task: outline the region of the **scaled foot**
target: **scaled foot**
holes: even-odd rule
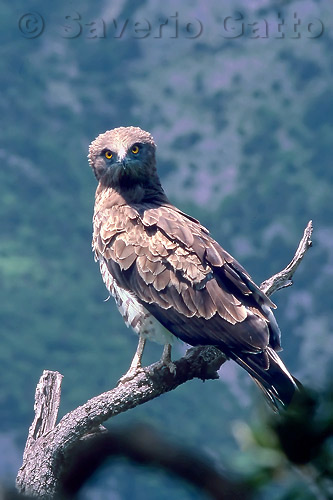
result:
[[[138,374],[143,372],[145,370],[141,367],[133,367],[135,368],[131,368],[118,380],[117,385],[122,384],[123,384],[134,379]]]
[[[164,366],[168,368],[171,374],[175,374],[176,372],[176,365],[172,362],[171,357],[171,345],[169,344],[165,344],[163,351],[163,353],[160,361],[154,365],[154,366],[158,368],[162,368]]]
[[[160,369],[164,367],[168,369],[172,375],[176,374],[176,365],[171,360],[167,360],[162,358],[162,359],[152,365],[151,366],[152,371],[157,370],[155,369]]]

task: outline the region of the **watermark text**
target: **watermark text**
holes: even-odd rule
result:
[[[126,18],[115,18],[107,23],[102,18],[92,19],[85,19],[79,12],[74,12],[65,16],[61,22],[56,25],[56,33],[63,38],[70,39],[81,37],[89,39],[98,39],[109,38],[118,39],[125,38],[144,39],[148,38],[159,39],[163,38],[176,39],[182,38],[191,39],[196,39],[206,34],[219,36],[229,40],[242,38],[257,39],[273,38],[278,39],[320,38],[324,32],[324,23],[317,18],[303,20],[296,12],[285,17],[279,12],[274,19],[249,19],[240,12],[222,18],[213,26],[205,27],[202,21],[194,17],[190,19],[184,18],[177,12],[169,16],[152,21],[145,17],[136,19]],[[24,37],[33,39],[38,37],[49,30],[54,30],[54,23],[45,21],[44,17],[38,12],[31,11],[22,15],[18,21],[18,27],[20,32]]]

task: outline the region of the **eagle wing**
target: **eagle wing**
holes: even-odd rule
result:
[[[210,236],[208,231],[195,219],[185,214],[172,205],[150,206],[116,205],[96,213],[94,217],[93,249],[98,260],[103,260],[112,276],[120,287],[133,293],[139,302],[175,335],[191,345],[218,345],[226,354],[230,352],[261,353],[269,345],[278,351],[280,346],[279,330],[270,309],[275,306],[258,288],[241,265]]]

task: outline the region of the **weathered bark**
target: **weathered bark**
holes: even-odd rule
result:
[[[312,221],[310,220],[305,228],[303,236],[301,240],[294,256],[290,263],[280,272],[274,275],[270,278],[264,281],[260,286],[261,290],[267,295],[269,296],[276,291],[289,286],[293,284],[292,278],[298,266],[302,260],[306,252],[312,245],[311,237],[313,229]]]
[[[104,421],[118,414],[159,396],[194,378],[205,379],[218,379],[217,371],[226,360],[219,350],[212,347],[196,347],[188,350],[184,357],[175,362],[176,369],[172,374],[168,368],[157,363],[145,368],[133,379],[91,399],[66,415],[55,426],[60,400],[60,388],[62,376],[57,372],[44,371],[36,390],[35,407],[35,418],[30,428],[23,458],[23,464],[17,476],[17,488],[21,493],[44,499],[53,499],[57,497],[66,460],[75,444],[86,435],[97,432]],[[274,291],[292,284],[292,276],[311,244],[312,223],[310,221],[294,257],[290,264],[282,271],[262,283],[261,288],[267,295],[271,295]]]
[[[99,428],[101,423],[118,414],[174,389],[179,385],[194,378],[206,379],[218,377],[217,371],[226,358],[214,347],[204,348],[199,347],[188,350],[183,358],[175,362],[176,370],[172,374],[167,367],[162,367],[157,363],[145,368],[133,379],[111,390],[93,398],[63,417],[56,427],[50,428],[50,414],[45,404],[45,400],[38,397],[35,404],[36,417],[30,429],[28,440],[24,454],[24,461],[17,478],[17,488],[23,493],[42,498],[52,498],[56,495],[64,461],[72,446],[81,438]],[[53,399],[58,399],[58,390],[53,391],[48,382],[54,373],[45,371],[40,379],[36,393],[44,392],[42,386],[48,394],[47,399],[55,411],[51,421],[55,423],[57,412],[56,404]],[[45,435],[35,431],[38,427],[39,431],[43,428],[47,429]],[[45,426],[41,423],[45,418],[47,422]]]

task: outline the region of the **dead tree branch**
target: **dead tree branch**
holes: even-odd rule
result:
[[[74,446],[87,435],[100,432],[102,423],[110,418],[155,398],[194,378],[205,380],[218,378],[217,371],[226,359],[219,350],[213,347],[196,347],[188,350],[184,357],[175,362],[176,370],[172,374],[167,367],[162,367],[157,363],[145,368],[133,379],[89,400],[83,405],[67,414],[56,424],[60,398],[61,375],[57,372],[44,371],[36,390],[35,403],[35,418],[30,428],[23,458],[23,464],[17,476],[17,488],[21,493],[43,499],[54,499],[59,497],[61,482],[69,455]],[[293,259],[285,269],[262,283],[261,288],[268,296],[275,291],[292,284],[291,278],[311,244],[312,224],[310,220]]]
[[[40,498],[56,498],[66,459],[73,445],[87,434],[98,431],[101,423],[116,415],[161,395],[194,378],[205,380],[218,378],[217,370],[227,360],[220,351],[212,347],[207,348],[197,347],[188,350],[184,357],[175,362],[176,368],[175,373],[171,373],[167,367],[162,367],[157,363],[145,368],[133,379],[111,390],[91,399],[81,406],[64,416],[56,426],[58,391],[50,387],[49,382],[53,376],[53,372],[44,371],[37,388],[36,394],[38,394],[35,405],[36,416],[33,424],[30,429],[28,441],[24,453],[24,461],[17,478],[17,488],[23,493]],[[49,411],[45,404],[45,399],[38,396],[47,392],[47,400],[55,412],[52,416],[53,428],[50,428],[51,420]],[[43,428],[48,429],[44,435],[39,432]],[[48,422],[42,425],[44,419]]]
[[[269,296],[276,291],[289,286],[293,284],[292,278],[298,266],[301,262],[306,252],[312,245],[311,237],[313,229],[312,221],[310,220],[305,228],[303,236],[301,240],[294,256],[290,263],[281,271],[270,278],[264,281],[260,286],[261,290],[267,295]]]

